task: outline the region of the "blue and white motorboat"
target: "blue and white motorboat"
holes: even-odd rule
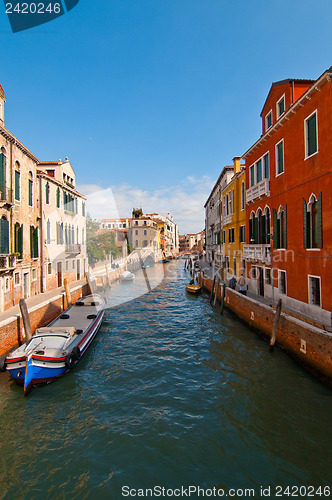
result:
[[[46,327],[37,328],[30,340],[16,349],[6,357],[5,365],[11,376],[16,382],[23,385],[25,396],[33,385],[51,381],[66,374],[77,362],[87,349],[97,333],[102,322],[105,308],[105,303],[102,297],[97,294],[93,294],[81,299],[72,305]]]
[[[124,271],[120,276],[121,281],[126,282],[130,282],[135,280],[135,275],[132,273],[128,271]]]

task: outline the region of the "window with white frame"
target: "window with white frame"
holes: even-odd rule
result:
[[[283,271],[279,270],[279,292],[282,294],[286,294],[286,271]]]
[[[284,172],[284,141],[282,140],[277,144],[276,145],[276,177]]]
[[[268,153],[264,155],[263,159],[264,173],[264,177],[265,179],[269,179],[270,175],[269,166],[269,153]]]
[[[308,294],[309,304],[316,305],[320,307],[321,305],[321,278],[316,276],[312,276],[308,275]]]
[[[318,150],[317,117],[317,113],[316,111],[305,119],[305,157],[307,158],[315,154]]]
[[[255,165],[252,165],[250,168],[250,187],[253,187],[255,184]]]
[[[272,110],[266,115],[265,120],[266,130],[268,130],[272,125]]]
[[[283,95],[279,100],[277,103],[277,118],[280,118],[281,116],[285,111],[285,95]]]
[[[245,185],[244,181],[242,181],[241,186],[241,210],[244,210],[245,206]]]

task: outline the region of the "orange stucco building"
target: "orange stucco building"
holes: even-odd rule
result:
[[[275,301],[280,297],[283,301],[283,307],[316,319],[331,329],[332,292],[332,167],[332,67],[315,80],[302,80],[290,79],[273,83],[262,110],[262,135],[243,156],[246,162],[246,201],[247,237],[244,247],[249,290]]]

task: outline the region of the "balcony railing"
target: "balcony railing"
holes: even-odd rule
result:
[[[1,271],[5,270],[14,269],[16,266],[16,256],[8,255],[4,254],[0,254],[0,269]]]
[[[270,194],[270,183],[269,179],[264,179],[257,184],[250,188],[246,191],[246,199],[247,203],[261,197],[261,196],[265,195],[269,196]]]
[[[4,186],[0,186],[0,202],[12,203],[12,189],[8,188]]]
[[[246,261],[250,262],[254,262],[258,261],[269,265],[271,264],[271,244],[247,244],[243,246],[243,254]]]
[[[232,223],[232,214],[228,214],[230,215],[224,215],[223,219],[223,223],[224,225]]]
[[[72,254],[76,255],[81,253],[81,245],[79,244],[66,244],[65,247],[65,253],[68,254]]]

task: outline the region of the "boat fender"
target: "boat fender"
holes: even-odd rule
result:
[[[92,306],[96,306],[100,305],[100,302],[98,301],[93,301],[89,304]]]
[[[75,304],[75,306],[84,306],[85,305],[84,302],[80,301],[77,301]]]
[[[61,314],[60,317],[60,319],[69,319],[70,318],[69,314]]]
[[[81,352],[79,347],[77,346],[75,347],[74,348],[72,352],[75,357],[77,361],[79,360],[81,356]]]
[[[67,354],[66,358],[65,359],[65,365],[67,369],[71,369],[74,365],[76,360],[75,356],[72,351],[71,353]]]
[[[78,335],[83,333],[83,330],[81,329],[76,329],[75,333]]]
[[[91,314],[87,316],[87,319],[95,319],[97,316],[97,314]]]
[[[6,371],[6,358],[0,358],[0,372],[2,372]]]

